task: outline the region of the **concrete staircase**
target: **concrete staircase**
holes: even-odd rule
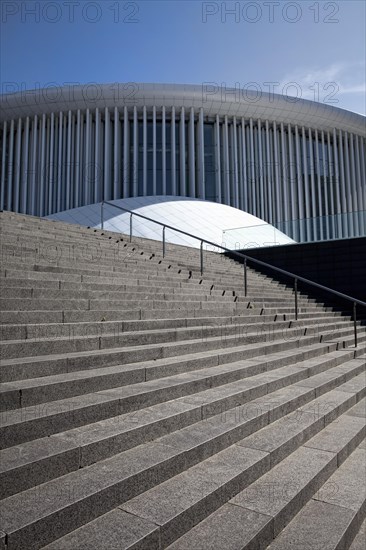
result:
[[[359,326],[359,346],[354,349],[352,320],[303,295],[299,299],[299,319],[295,322],[293,291],[250,269],[248,277],[249,297],[243,295],[243,267],[227,258],[205,251],[205,271],[201,277],[199,251],[168,244],[166,258],[162,258],[160,243],[102,231],[5,212],[1,215],[1,398],[1,501],[0,549],[29,549],[220,550],[259,549],[334,550],[363,548],[366,510],[365,425],[366,381],[365,377],[366,327]]]

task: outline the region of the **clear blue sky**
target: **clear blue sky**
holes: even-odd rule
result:
[[[193,83],[214,82],[219,85],[244,87],[250,82],[255,89],[268,91],[270,81],[273,90],[320,101],[365,114],[365,2],[360,0],[322,1],[221,1],[203,2],[196,0],[139,0],[133,1],[103,0],[98,2],[83,0],[0,0],[1,16],[1,92],[42,87],[54,83],[126,82]]]

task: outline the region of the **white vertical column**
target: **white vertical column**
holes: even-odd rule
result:
[[[186,159],[185,130],[185,108],[183,107],[181,108],[180,127],[180,190],[179,195],[183,196],[187,196],[186,181]]]
[[[254,180],[253,178],[254,185],[254,189],[253,194],[255,207],[257,216],[260,216],[260,204],[261,200],[259,171],[258,160],[259,156],[258,145],[258,128],[253,120],[253,142],[254,152],[252,160],[254,173]]]
[[[162,108],[162,194],[166,196],[166,109],[164,105]]]
[[[95,150],[94,159],[94,190],[90,181],[90,192],[88,195],[88,204],[94,202],[98,202],[104,199],[104,188],[103,183],[101,180],[102,173],[101,168],[101,114],[99,108],[96,108],[95,115],[95,143],[94,152]],[[90,138],[90,164],[92,164],[92,156],[91,135]],[[91,124],[90,129],[91,131]]]
[[[50,119],[49,115],[46,119],[46,128],[45,151],[45,163],[44,186],[44,198],[43,202],[44,206],[44,214],[45,216],[49,214],[48,209],[48,181],[50,166]]]
[[[324,208],[323,210],[326,216],[329,216],[329,199],[328,186],[329,178],[328,171],[326,163],[326,155],[325,136],[324,131],[321,131],[321,136],[322,158],[323,156],[322,162],[322,166],[324,185]]]
[[[54,186],[54,154],[55,124],[55,120],[54,113],[51,113],[50,120],[50,132],[49,155],[49,159],[48,180],[47,182],[48,192],[47,194],[48,200],[47,215],[53,213],[54,195],[55,191]],[[27,125],[29,130],[29,120],[27,117],[27,122],[26,126],[25,133],[28,136]],[[27,141],[26,154],[28,157],[28,138],[27,136]],[[24,187],[22,191],[24,192]]]
[[[289,201],[289,195],[287,181],[287,162],[285,144],[285,132],[284,125],[285,124],[281,123],[280,128],[281,150],[282,179],[282,189],[284,221],[288,221],[290,217],[289,212],[290,214]]]
[[[288,155],[289,177],[289,186],[288,184],[289,192],[289,209],[290,219],[294,220],[298,219],[298,213],[296,209],[296,190],[294,168],[295,161],[294,160],[293,137],[291,124],[288,124],[287,128],[288,134]],[[292,234],[296,235],[297,228],[295,227],[296,221],[291,223],[292,230]],[[288,175],[288,169],[287,172]]]
[[[21,147],[22,121],[20,117],[18,120],[16,135],[16,146],[15,157],[14,190],[14,194],[13,209],[15,212],[19,212],[20,200],[19,202],[20,190],[20,184],[21,162]]]
[[[41,151],[39,173],[39,180],[40,178],[39,190],[38,213],[42,218],[45,214],[45,187],[46,155],[46,150],[45,152],[46,144],[46,115],[44,114],[42,115],[41,130]]]
[[[340,175],[338,155],[337,134],[335,129],[333,129],[333,140],[334,162],[334,169],[335,179],[334,184],[336,203],[336,207],[335,211],[337,215],[336,215],[337,237],[340,238],[344,236],[342,221],[342,216],[339,214],[342,212],[341,199],[340,179]]]
[[[138,137],[138,123],[137,108],[138,107],[134,106],[133,111],[133,162],[132,173],[133,193],[133,197],[138,197],[138,152],[139,148]]]
[[[114,111],[114,155],[113,164],[114,168],[113,173],[113,188],[112,199],[120,199],[120,177],[121,143],[121,139],[119,115],[119,111],[117,106],[115,106]]]
[[[143,196],[147,196],[147,179],[148,175],[147,172],[147,111],[146,106],[143,106]]]
[[[31,171],[30,188],[31,194],[29,202],[29,213],[36,216],[37,194],[38,190],[36,186],[37,160],[38,136],[38,117],[36,114],[33,119],[32,126],[31,152]]]
[[[351,177],[351,170],[349,154],[349,147],[348,132],[344,132],[344,153],[346,173],[345,182],[346,199],[347,209],[346,219],[348,230],[348,237],[354,237],[354,231],[353,218],[351,214],[352,210],[353,210],[352,205]]]
[[[12,206],[13,198],[12,196],[13,192],[13,176],[14,162],[13,158],[14,154],[14,119],[12,119],[10,125],[9,141],[8,158],[8,162],[7,169],[8,167],[7,182],[7,188],[6,207],[8,211],[12,210]]]
[[[366,143],[362,136],[358,136],[359,143],[359,155],[360,159],[359,166],[360,172],[359,189],[361,216],[361,225],[362,235],[365,235],[366,229],[365,211],[366,209],[366,174],[365,151],[365,147]]]
[[[232,204],[235,208],[239,208],[239,194],[238,171],[238,154],[237,131],[237,121],[235,116],[233,117],[232,130],[233,138],[232,142],[233,154],[233,191]]]
[[[304,230],[303,223],[304,213],[303,194],[302,189],[301,166],[301,155],[299,133],[299,129],[297,125],[295,125],[295,151],[294,156],[295,162],[296,180],[297,200],[298,204],[296,217],[298,220],[298,226],[299,230],[297,234],[301,242],[304,240]],[[295,188],[295,181],[294,186]]]
[[[67,141],[68,143],[67,136],[67,116],[65,112],[64,119],[64,126],[63,131],[64,139],[62,155],[62,164],[63,168],[62,173],[62,205],[63,209],[66,209],[66,188],[67,166]]]
[[[324,205],[323,212],[325,216],[325,231],[326,229],[325,238],[329,239],[330,235],[330,230],[329,207],[328,188],[329,178],[325,158],[326,157],[325,150],[326,152],[324,131],[321,131],[321,136],[322,158],[323,156],[322,165],[323,176],[324,188]]]
[[[275,206],[276,200],[275,177],[275,171],[274,148],[274,134],[271,130],[270,122],[268,120],[269,151],[268,161],[269,163],[269,168],[268,168],[270,180],[270,184],[269,188],[271,192],[271,204],[272,220],[272,224],[275,225],[276,221],[276,217]]]
[[[355,150],[356,172],[356,189],[357,193],[356,198],[358,207],[356,209],[360,211],[364,210],[364,194],[366,187],[363,190],[361,174],[360,157],[360,147],[359,142],[361,138],[357,135],[355,135]],[[361,149],[362,147],[362,141],[361,143]]]
[[[157,160],[156,162],[157,148],[156,127],[156,108],[154,105],[153,110],[153,195],[156,196],[157,194]]]
[[[335,168],[333,159],[334,157],[333,153],[333,149],[331,145],[331,140],[330,133],[328,130],[327,135],[328,164],[329,180],[329,195],[328,202],[330,218],[330,237],[333,238],[336,236],[336,217],[335,215],[337,211],[335,203],[335,196],[334,192],[335,182],[334,170]]]
[[[265,170],[266,176],[266,184],[267,206],[267,211],[268,221],[271,225],[273,222],[273,208],[272,185],[273,185],[271,171],[271,152],[270,141],[269,122],[267,119],[265,122],[265,132],[266,154]]]
[[[310,170],[311,192],[311,202],[312,208],[311,212],[313,233],[312,240],[317,239],[316,216],[317,218],[316,200],[315,179],[314,161],[313,146],[312,133],[310,127],[308,130],[309,143],[310,159]]]
[[[241,119],[241,132],[242,152],[243,174],[242,187],[243,185],[242,192],[242,205],[241,207],[244,211],[249,212],[248,193],[247,169],[247,164],[246,143],[245,120],[243,116]]]
[[[171,115],[171,191],[173,196],[177,195],[176,172],[176,139],[175,112],[175,108],[173,105]]]
[[[59,137],[59,116],[55,113],[55,118],[54,141],[54,157],[53,180],[53,186],[52,213],[57,212],[58,187],[57,182],[58,184],[58,159]],[[29,143],[30,145],[31,136],[29,138]],[[27,199],[28,202],[28,196]],[[29,190],[28,193],[29,195]]]
[[[363,199],[362,198],[363,207],[366,211],[366,184],[365,186],[366,179],[366,163],[365,159],[366,141],[362,136],[359,137],[360,141],[360,161],[361,183],[361,191]]]
[[[229,147],[228,124],[228,118],[226,114],[224,118],[223,131],[223,157],[224,179],[224,204],[230,205],[231,198],[230,195],[230,176],[229,153]]]
[[[278,223],[283,221],[282,208],[281,177],[280,179],[280,163],[278,141],[279,138],[277,128],[276,122],[273,122],[273,135],[274,151],[274,155],[275,191],[276,189],[275,198],[276,212],[275,212],[277,224]]]
[[[83,192],[84,194],[86,176],[85,169],[85,153],[86,131],[86,115],[81,111],[80,122],[81,126],[80,145],[80,181],[79,204],[80,207],[83,203]]]
[[[352,198],[350,184],[351,176],[350,169],[349,146],[349,138],[348,133],[346,130],[344,133],[344,145],[343,149],[345,164],[345,188],[346,208],[348,212],[352,212]]]
[[[222,197],[221,202],[226,205],[226,201],[225,197],[226,195],[225,188],[225,183],[226,179],[225,168],[226,164],[225,163],[225,121],[223,117],[222,123],[220,127],[220,131],[221,151],[221,185]]]
[[[6,174],[6,162],[7,140],[7,125],[8,127],[7,121],[4,121],[3,130],[3,136],[2,147],[3,145],[2,153],[1,176],[1,188],[0,205],[0,209],[3,210],[5,209],[5,196]]]
[[[66,195],[65,208],[70,210],[71,206],[71,135],[72,115],[71,110],[68,111],[67,128],[67,149],[66,172]]]
[[[90,190],[92,182],[91,150],[91,117],[89,109],[86,110],[85,127],[85,144],[84,167],[82,182],[81,197],[80,205],[83,206],[89,203],[89,198],[91,194]],[[97,120],[97,118],[99,122],[99,108],[96,111],[96,117],[95,124],[97,133],[97,124],[99,130],[99,123]],[[99,137],[99,131],[98,134]]]
[[[268,155],[267,142],[266,125],[266,121],[261,121],[260,136],[261,149],[260,153],[261,157],[261,168],[260,168],[263,181],[263,191],[264,203],[262,208],[263,210],[264,219],[268,222],[269,220],[269,215],[271,208],[268,199],[268,176],[267,172],[268,164],[267,159]]]
[[[309,239],[310,241],[311,233],[311,224],[310,220],[311,216],[311,201],[310,184],[308,174],[307,149],[306,131],[304,126],[302,126],[302,152],[303,174],[303,184],[305,192],[305,202],[303,211],[306,221],[306,227],[304,227],[304,239],[306,243]]]
[[[199,111],[198,128],[198,197],[205,200],[205,190],[206,186],[205,181],[205,174],[204,151],[204,117],[203,108],[201,107]]]
[[[215,159],[215,184],[216,202],[221,203],[221,159],[220,136],[220,122],[219,115],[216,115],[214,126],[214,137]]]
[[[239,207],[242,211],[243,209],[243,157],[242,138],[242,134],[241,121],[238,124],[238,132],[237,136],[238,144],[238,201]]]
[[[78,109],[76,119],[76,135],[75,158],[75,163],[74,182],[75,180],[74,189],[74,207],[78,207],[80,203],[79,201],[80,193],[80,182],[81,160],[80,156],[81,146],[81,128],[82,130],[81,121],[81,114],[80,109]]]
[[[349,183],[350,187],[351,200],[352,208],[352,216],[353,222],[354,232],[353,236],[359,236],[359,223],[358,216],[355,212],[358,210],[357,195],[356,169],[355,162],[355,157],[354,136],[351,132],[349,136],[350,142],[350,166],[351,178]]]
[[[264,187],[263,168],[264,170],[263,162],[262,139],[262,128],[261,119],[258,119],[257,124],[257,143],[258,141],[257,149],[258,153],[255,158],[258,158],[259,176],[259,189],[257,189],[257,197],[259,194],[259,201],[257,201],[258,206],[257,211],[257,215],[262,219],[268,219],[267,214],[267,207],[265,198]]]
[[[127,198],[130,196],[129,189],[129,172],[130,174],[129,167],[130,162],[129,139],[129,125],[128,110],[126,106],[124,108],[124,112],[123,129],[124,133],[123,148],[123,198]]]
[[[193,198],[196,197],[195,172],[195,148],[194,125],[194,109],[192,106],[190,110],[189,127],[189,196]]]
[[[111,167],[111,128],[110,113],[108,108],[106,106],[104,115],[105,119],[104,130],[104,159],[103,190],[104,188],[103,196],[104,200],[110,200],[112,197]]]
[[[318,131],[316,128],[315,133],[315,160],[317,180],[317,185],[318,207],[318,213],[319,219],[317,225],[317,239],[323,240],[324,237],[323,232],[323,219],[322,221],[323,213],[323,202],[321,190],[321,175],[319,153],[319,148]]]
[[[229,162],[229,188],[230,200],[229,205],[232,206],[234,205],[234,157],[233,144],[234,140],[233,129],[233,121],[231,121],[228,130],[228,142],[229,152],[228,156]]]
[[[365,211],[366,209],[366,184],[365,186],[366,178],[366,162],[365,158],[366,154],[366,139],[361,136],[360,137],[360,145],[361,175],[361,179],[363,200],[363,204]]]
[[[249,212],[254,215],[257,215],[256,202],[256,192],[255,169],[255,164],[254,143],[253,124],[253,120],[254,119],[250,118],[249,123],[250,150],[250,157],[249,162],[250,160],[251,178],[251,195],[249,205]]]
[[[71,133],[71,163],[70,167],[71,175],[70,201],[70,208],[75,208],[74,197],[74,193],[75,181],[74,176],[75,168],[76,146],[76,117],[75,113],[72,113],[71,128],[72,128]]]
[[[339,156],[340,178],[341,202],[341,214],[340,218],[341,218],[343,237],[349,237],[348,225],[347,220],[347,205],[346,196],[345,173],[344,156],[343,139],[343,135],[341,130],[339,130],[338,139],[339,137]]]

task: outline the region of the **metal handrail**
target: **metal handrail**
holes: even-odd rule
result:
[[[287,271],[262,261],[246,255],[241,252],[231,250],[227,248],[169,225],[122,207],[106,201],[101,201],[101,228],[104,229],[104,204],[113,207],[122,211],[130,213],[130,241],[131,243],[133,226],[132,219],[134,215],[159,225],[163,228],[162,236],[163,252],[163,257],[165,257],[166,244],[165,241],[165,231],[167,228],[171,230],[200,241],[200,265],[201,275],[203,275],[203,244],[209,245],[229,253],[243,260],[244,268],[244,292],[246,297],[248,292],[247,273],[247,262],[249,261],[282,274],[294,280],[295,304],[295,319],[298,320],[298,280],[304,283],[330,293],[353,303],[354,340],[357,348],[357,314],[356,310],[357,306],[366,307],[366,302],[355,298],[310,280]]]

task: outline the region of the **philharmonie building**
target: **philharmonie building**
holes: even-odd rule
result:
[[[256,91],[221,88],[212,84],[191,85],[137,84],[116,84],[55,87],[1,95],[1,209],[38,216],[48,216],[104,201],[148,197],[180,197],[205,200],[230,206],[257,217],[299,242],[366,236],[365,120],[363,116],[327,104]]]

